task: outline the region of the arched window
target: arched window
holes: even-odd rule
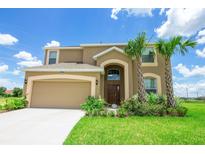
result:
[[[117,69],[109,69],[107,73],[107,80],[120,80],[120,71]]]
[[[157,93],[157,80],[155,78],[147,77],[145,78],[144,79],[145,89],[147,93],[152,93],[150,92],[154,93]]]

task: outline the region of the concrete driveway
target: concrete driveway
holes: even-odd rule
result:
[[[23,109],[0,114],[0,144],[38,144],[36,145],[43,144],[62,144],[64,140],[74,126],[84,114],[81,110],[61,109],[42,109],[26,108],[28,109]]]

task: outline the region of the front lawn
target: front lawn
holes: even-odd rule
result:
[[[4,97],[0,97],[0,104],[5,103],[5,98]]]
[[[101,117],[84,117],[78,122],[64,142],[64,144],[95,144],[99,145],[104,144],[108,145],[111,144],[186,144],[205,144],[205,103],[198,102],[190,103],[191,102],[182,104],[189,109],[186,117],[133,117],[123,118]]]

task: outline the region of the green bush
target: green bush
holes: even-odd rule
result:
[[[138,99],[137,95],[135,95],[128,99],[122,102],[122,104],[121,108],[125,109],[124,110],[120,109],[124,112],[129,115],[146,116],[161,116],[165,115],[178,116],[185,116],[187,112],[187,110],[186,108],[181,106],[182,100],[181,100],[177,98],[176,99],[175,98],[177,106],[173,108],[167,108],[166,101],[166,97],[164,96],[160,96],[152,93],[147,95],[147,102],[143,103],[139,102]]]
[[[120,107],[117,111],[117,116],[121,118],[128,116],[128,113],[126,109],[121,107],[121,109]]]
[[[5,110],[13,110],[25,108],[27,104],[27,100],[26,102],[25,98],[7,98],[5,103],[2,105],[2,109]]]
[[[148,94],[147,95],[147,103],[152,104],[159,104],[166,105],[166,97],[164,96],[159,95],[152,93]]]
[[[113,111],[107,111],[107,116],[111,117],[115,117],[116,115],[117,114]]]
[[[157,104],[158,102],[158,95],[157,95],[153,93],[149,93],[151,94],[147,94],[147,102],[150,104]]]
[[[178,106],[174,108],[173,107],[171,108],[167,108],[167,114],[173,116],[178,116],[182,117],[185,116],[188,110],[186,107],[180,106]]]
[[[186,107],[181,106],[177,106],[176,109],[178,113],[179,114],[177,115],[182,117],[186,115],[188,110]]]
[[[91,96],[87,97],[85,102],[82,104],[81,105],[81,109],[85,111],[86,111],[86,115],[96,116],[100,114],[99,113],[101,110],[102,112],[104,108],[106,103],[105,102],[103,99],[92,97],[94,96]]]
[[[121,107],[122,108],[124,108],[129,114],[134,115],[137,110],[139,109],[142,104],[142,103],[138,101],[138,95],[133,95],[132,97],[128,99],[123,101],[121,104],[122,104]]]

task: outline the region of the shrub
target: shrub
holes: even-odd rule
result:
[[[178,116],[182,117],[185,116],[188,110],[186,107],[180,106],[178,106],[174,108],[173,107],[169,108],[167,108],[167,114],[173,116]]]
[[[26,102],[25,98],[7,98],[5,103],[3,104],[2,109],[5,110],[13,110],[25,108],[27,104],[27,100]]]
[[[176,109],[176,110],[178,114],[178,116],[181,116],[182,117],[186,115],[188,110],[186,107],[181,106],[177,106]]]
[[[147,102],[150,104],[159,104],[166,105],[166,97],[164,96],[159,95],[152,93],[148,94],[147,95]]]
[[[81,105],[81,109],[85,111],[86,111],[86,115],[90,115],[95,116],[99,115],[99,112],[103,110],[105,106],[106,103],[105,102],[103,99],[92,97],[94,96],[91,96],[87,97],[85,102],[82,104]]]
[[[143,104],[142,103],[138,101],[138,95],[133,95],[132,97],[126,100],[121,103],[121,105],[122,103],[121,108],[124,108],[129,114],[134,115],[134,114],[138,108],[141,108],[139,107]]]
[[[116,112],[112,111],[107,111],[107,116],[111,117],[115,117],[116,116]]]
[[[122,118],[123,117],[129,116],[128,115],[128,113],[126,109],[122,107],[120,107],[117,111],[117,116]]]
[[[147,102],[150,104],[157,104],[158,102],[158,95],[154,94],[155,93],[151,93],[147,95]]]

